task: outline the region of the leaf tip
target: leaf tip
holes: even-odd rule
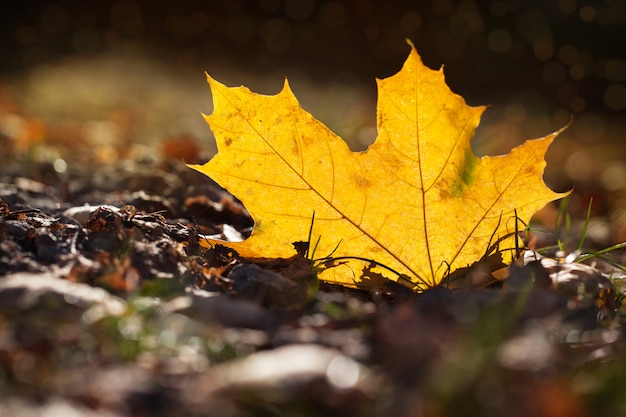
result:
[[[216,82],[217,84],[217,82],[209,73],[205,71],[205,76],[207,80],[207,83],[210,85],[211,89]]]
[[[405,40],[410,47],[411,49],[409,55],[410,56],[415,55],[421,62],[421,57],[418,52],[417,49],[412,41],[408,38],[405,39]]]
[[[299,105],[299,101],[293,92],[287,77],[285,77],[284,83],[282,89],[278,95],[286,94],[288,96],[290,100],[294,100],[293,104],[298,105]]]

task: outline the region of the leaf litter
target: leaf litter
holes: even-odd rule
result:
[[[84,165],[62,176],[50,176],[50,164],[31,161],[20,155],[6,156],[17,163],[3,165],[0,175],[0,415],[40,415],[58,410],[96,416],[160,415],[164,416],[329,415],[514,415],[621,415],[624,411],[623,391],[626,372],[621,281],[624,276],[600,260],[588,265],[572,263],[554,252],[542,255],[530,250],[510,271],[509,278],[482,289],[467,284],[456,290],[445,284],[417,294],[370,271],[373,289],[348,288],[312,280],[313,266],[304,256],[251,260],[225,247],[202,248],[201,236],[249,235],[253,222],[239,201],[204,176],[188,170],[179,162],[165,157],[152,161],[121,161],[112,165]],[[470,284],[486,272],[469,268]]]

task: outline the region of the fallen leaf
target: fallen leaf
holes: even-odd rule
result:
[[[215,112],[205,118],[217,139],[218,154],[205,165],[189,165],[210,177],[242,201],[255,220],[253,233],[246,241],[224,243],[244,256],[263,257],[290,257],[296,253],[292,242],[309,240],[315,258],[334,257],[320,275],[321,280],[352,286],[359,284],[364,269],[407,284],[418,290],[437,285],[448,273],[472,264],[487,254],[489,247],[500,252],[507,263],[511,261],[517,237],[515,230],[517,218],[526,223],[545,204],[568,194],[552,192],[542,180],[547,148],[560,131],[525,143],[504,156],[478,158],[472,152],[470,142],[485,107],[471,107],[445,84],[443,70],[430,70],[423,63],[413,46],[402,70],[389,78],[377,80],[379,95],[377,110],[378,134],[375,142],[364,152],[352,152],[344,141],[301,107],[286,81],[281,92],[273,96],[255,94],[245,87],[229,88],[207,76],[213,95]]]

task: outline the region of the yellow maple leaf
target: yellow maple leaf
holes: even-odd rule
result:
[[[214,113],[205,117],[216,138],[219,153],[208,163],[191,167],[209,176],[240,199],[256,221],[252,234],[246,241],[224,243],[246,256],[269,257],[288,257],[296,254],[292,242],[310,240],[318,257],[332,255],[337,261],[319,275],[323,281],[355,286],[366,274],[377,274],[393,280],[409,280],[417,290],[436,285],[450,272],[470,265],[479,260],[496,241],[505,262],[511,261],[515,240],[515,216],[527,223],[535,212],[551,201],[564,196],[549,189],[542,179],[547,148],[559,132],[524,143],[504,156],[476,158],[471,149],[470,142],[485,107],[469,107],[462,97],[452,92],[445,83],[443,71],[426,68],[412,44],[411,51],[400,72],[388,78],[377,80],[379,95],[377,110],[378,137],[365,152],[351,152],[343,140],[301,107],[286,81],[281,92],[273,96],[254,94],[244,87],[229,88],[207,76],[213,94]]]

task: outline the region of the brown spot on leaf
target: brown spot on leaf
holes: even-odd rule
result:
[[[354,175],[353,178],[354,184],[359,188],[368,188],[371,184],[370,180],[365,177],[361,175]]]

